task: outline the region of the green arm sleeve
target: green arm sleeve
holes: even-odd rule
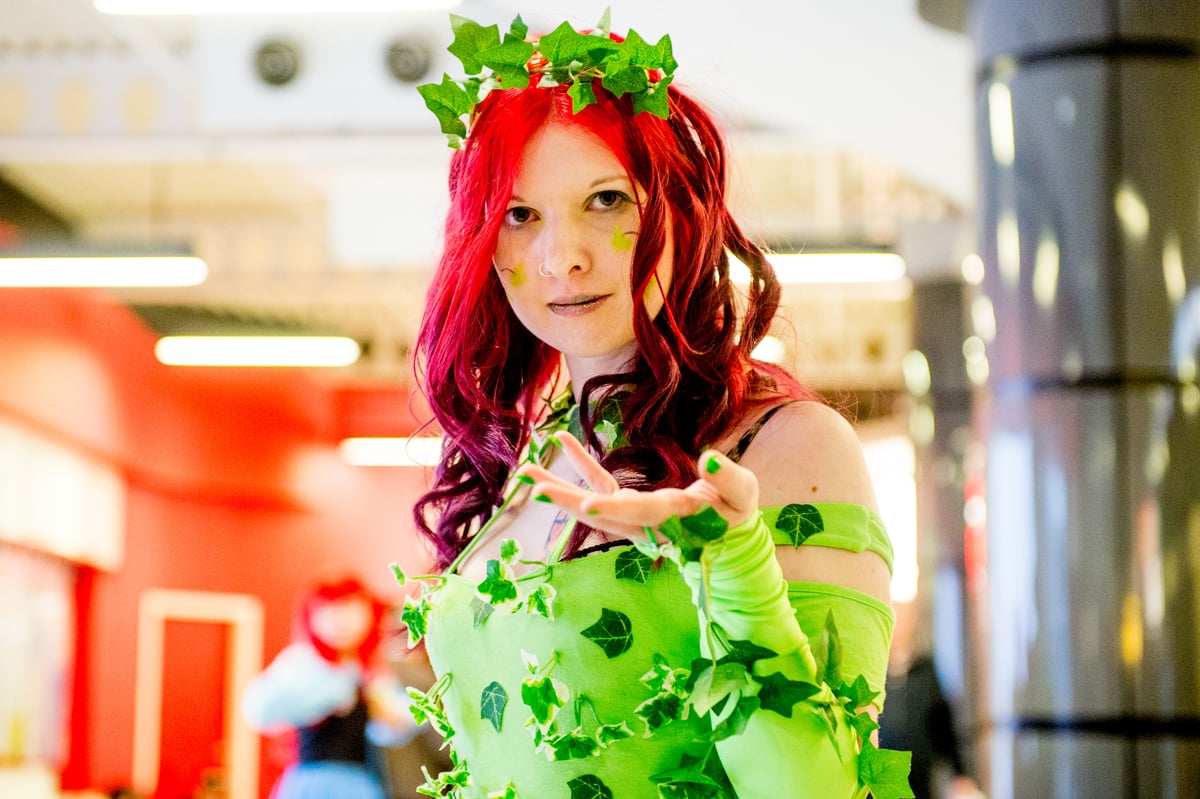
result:
[[[755,672],[760,675],[779,672],[789,679],[815,682],[816,665],[808,638],[819,636],[830,608],[840,617],[843,599],[865,598],[853,591],[839,592],[836,586],[821,586],[792,596],[775,555],[775,545],[760,513],[706,548],[699,562],[684,564],[683,575],[699,608],[733,640],[748,640],[779,653],[778,657],[757,662]],[[798,799],[832,799],[859,796],[857,741],[828,685],[820,693],[793,706],[790,718],[768,710],[754,712],[743,732],[718,742],[718,753],[739,799],[765,799],[786,796]],[[885,623],[867,624],[884,633],[848,648],[854,635],[843,635],[842,673],[850,679],[862,672],[874,689],[882,686],[879,656],[884,670],[890,627],[886,606],[871,608],[872,600],[865,604],[867,617],[884,609]],[[840,627],[858,627],[864,612],[856,608]],[[836,746],[829,736],[828,714],[834,715]],[[705,572],[708,578],[707,600],[703,588]]]

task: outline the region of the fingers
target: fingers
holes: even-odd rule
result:
[[[620,487],[614,476],[603,468],[600,464],[574,436],[567,432],[561,431],[555,434],[555,439],[562,448],[565,456],[581,477],[593,491],[606,494],[612,494]]]
[[[712,488],[720,498],[721,503],[729,509],[727,519],[734,527],[754,512],[758,503],[758,480],[754,473],[738,464],[716,450],[709,450],[701,454],[698,464],[701,480]]]

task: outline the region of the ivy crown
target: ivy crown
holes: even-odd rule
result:
[[[610,9],[606,9],[599,23],[588,33],[579,33],[566,21],[549,33],[530,39],[527,26],[518,14],[502,39],[497,24],[486,27],[465,17],[450,14],[454,40],[447,49],[460,60],[468,77],[458,81],[444,73],[442,81],[417,87],[428,108],[435,114],[453,149],[461,148],[481,101],[492,89],[523,89],[533,85],[545,87],[567,85],[574,114],[596,101],[593,83],[598,81],[615,97],[630,94],[635,114],[645,111],[664,119],[668,117],[668,88],[677,65],[669,35],[663,35],[656,44],[650,44],[632,29],[622,38],[610,35]]]

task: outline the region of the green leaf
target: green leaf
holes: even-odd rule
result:
[[[522,701],[530,710],[535,720],[540,724],[547,724],[557,715],[558,709],[562,707],[562,700],[552,678],[547,677],[539,679],[528,679],[523,681],[521,691]]]
[[[439,121],[441,131],[446,134],[465,137],[467,130],[466,125],[460,117],[469,113],[475,103],[464,88],[451,79],[449,75],[444,74],[441,84],[434,83],[424,84],[417,87],[429,110],[433,112]]]
[[[577,80],[572,82],[567,92],[572,100],[572,112],[577,115],[581,110],[589,105],[594,104],[597,100],[590,80]]]
[[[462,62],[465,72],[469,75],[478,75],[482,70],[482,65],[477,57],[478,53],[500,45],[499,29],[497,25],[492,25],[485,28],[472,20],[452,13],[450,17],[454,40],[447,50]]]
[[[517,600],[517,591],[515,583],[510,579],[507,569],[501,561],[493,559],[487,562],[487,577],[479,583],[476,589],[476,594],[494,606]]]
[[[755,680],[742,663],[724,663],[705,669],[695,681],[694,687],[689,701],[699,714],[704,714],[731,696],[740,697],[754,692]]]
[[[644,584],[648,577],[654,562],[651,558],[642,553],[635,548],[631,547],[620,552],[615,560],[615,578],[624,579]]]
[[[645,722],[647,729],[647,737],[656,730],[671,721],[681,719],[684,708],[684,704],[682,698],[674,694],[660,694],[641,703],[635,710],[635,714]]]
[[[518,557],[520,550],[518,543],[513,539],[505,539],[500,543],[499,552],[502,561],[510,564]]]
[[[909,784],[908,778],[911,768],[911,752],[876,748],[869,740],[865,740],[859,759],[859,781],[868,786],[874,799],[913,799],[914,794]]]
[[[499,682],[493,681],[483,689],[480,701],[481,708],[480,717],[489,721],[498,733],[501,731],[504,711],[508,701],[507,692]]]
[[[840,667],[842,660],[842,650],[839,634],[833,616],[833,612],[828,612],[820,637],[814,642],[810,642],[816,664],[816,677],[830,686],[840,685],[842,681]]]
[[[521,89],[529,87],[530,75],[527,65],[534,52],[532,44],[522,41],[507,41],[497,47],[487,49],[478,53],[477,58],[483,66],[493,70],[502,87],[506,89]]]
[[[596,775],[586,774],[571,780],[567,783],[570,793],[570,799],[613,799],[613,793]]]
[[[599,753],[600,746],[597,740],[590,736],[583,734],[581,728],[577,728],[568,733],[546,739],[546,744],[552,749],[554,761],[560,761],[589,758]]]
[[[410,596],[405,599],[400,621],[407,626],[409,645],[411,649],[425,636],[427,629],[427,620],[430,607],[428,601],[423,597],[416,601]]]
[[[541,37],[536,47],[550,64],[565,66],[573,61],[587,59],[589,65],[597,63],[605,53],[618,50],[618,44],[609,38],[578,33],[569,22],[564,21],[554,31]]]
[[[736,703],[714,727],[712,732],[707,738],[712,741],[719,741],[742,733],[752,715],[760,709],[760,699],[756,696],[744,696]]]
[[[554,620],[553,603],[556,596],[556,589],[551,585],[544,583],[533,590],[525,600],[525,607],[527,611],[538,614],[549,620]]]
[[[477,597],[473,597],[470,605],[473,615],[473,625],[476,629],[488,619],[496,609],[490,604],[483,601]]]
[[[794,546],[799,546],[811,536],[824,530],[823,518],[818,508],[811,504],[797,504],[793,503],[786,506],[781,510],[775,524],[776,529],[785,534]]]
[[[858,734],[860,740],[868,740],[875,730],[879,729],[880,725],[873,719],[869,713],[863,712],[851,714],[850,722]]]
[[[758,679],[762,686],[757,695],[763,709],[773,711],[786,718],[791,718],[794,705],[820,692],[820,687],[806,682],[789,680],[781,673],[777,672]]]
[[[834,690],[835,695],[846,700],[849,709],[856,711],[867,706],[880,692],[871,690],[864,675],[859,674],[852,683],[843,683]]]
[[[648,87],[648,81],[645,69],[635,66],[626,67],[607,72],[602,81],[603,87],[617,97],[627,93],[643,91]]]
[[[513,41],[524,42],[528,35],[528,27],[524,22],[521,16],[517,15],[510,25],[509,31],[504,38],[505,43]]]
[[[748,640],[734,640],[728,642],[729,651],[717,663],[733,662],[740,663],[749,669],[756,661],[777,656],[776,652],[766,647],[761,646]]]
[[[595,739],[601,748],[606,748],[612,743],[632,737],[633,733],[626,722],[622,721],[620,723],[614,724],[600,725],[597,729],[595,735]]]
[[[728,528],[728,522],[711,506],[705,505],[696,513],[681,518],[681,524],[685,532],[695,538],[706,542],[710,542],[718,539],[724,535]]]
[[[632,646],[633,638],[631,621],[626,614],[606,608],[602,608],[599,620],[581,632],[582,635],[600,646],[610,659],[618,656],[625,652]]]
[[[669,118],[669,99],[668,88],[673,76],[667,75],[643,92],[633,93],[633,108],[636,114],[645,111],[664,119]]]
[[[606,7],[604,12],[601,18],[595,26],[595,35],[601,35],[607,38],[611,31],[611,7]]]
[[[402,586],[406,585],[407,578],[399,564],[393,561],[389,566],[393,576],[399,585]]]

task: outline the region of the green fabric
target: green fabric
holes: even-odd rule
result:
[[[763,516],[777,544],[790,544],[792,540],[789,534],[776,526],[785,507],[812,507],[818,509],[823,520],[823,529],[813,532],[804,538],[804,543],[848,550],[853,552],[872,551],[884,558],[890,572],[893,567],[893,550],[883,522],[879,515],[865,506],[843,503],[822,503],[817,505],[783,506],[763,509]]]
[[[708,731],[706,717],[669,722],[648,737],[634,709],[655,694],[639,681],[661,656],[673,667],[688,668],[701,651],[698,618],[690,590],[672,562],[662,562],[641,582],[617,578],[617,564],[627,546],[553,565],[549,583],[557,591],[553,620],[521,611],[497,610],[477,625],[474,585],[454,574],[432,595],[426,642],[431,663],[438,675],[452,675],[442,705],[455,732],[450,740],[459,758],[469,766],[473,782],[463,796],[481,798],[513,784],[520,799],[573,799],[569,782],[591,774],[612,792],[613,799],[653,799],[658,793],[650,775],[679,767],[683,754]],[[857,763],[851,729],[839,723],[839,749],[831,745],[818,702],[798,702],[790,719],[769,711],[756,711],[745,732],[722,743],[719,751],[726,771],[740,785],[738,799],[777,797],[851,797],[857,792]],[[843,645],[843,675],[864,674],[872,689],[882,691],[893,615],[887,605],[852,590],[816,584],[787,584],[786,598],[803,632],[818,637],[828,610],[833,609]],[[628,722],[634,737],[614,742],[595,757],[554,762],[536,751],[526,723],[531,711],[522,701],[522,681],[530,675],[522,653],[532,653],[543,665],[558,656],[555,676],[572,694],[558,717],[565,732],[580,723],[587,734],[599,723]],[[600,645],[581,634],[600,620],[604,609],[625,614],[631,638],[628,648],[610,657]],[[498,732],[484,712],[484,693],[496,681],[507,698]],[[836,509],[825,527],[830,545],[868,537],[835,531],[848,515]],[[586,696],[598,719],[586,705],[576,715],[577,699]]]

